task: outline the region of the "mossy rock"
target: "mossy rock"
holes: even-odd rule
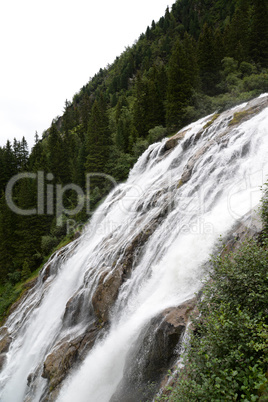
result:
[[[229,122],[229,126],[233,126],[238,124],[243,121],[247,120],[251,116],[255,114],[256,114],[256,109],[250,109],[243,111],[234,113],[233,119]]]
[[[213,123],[220,115],[221,114],[217,113],[215,114],[214,114],[211,120],[207,122],[203,128],[204,129],[205,129],[211,126]]]
[[[177,185],[177,189],[178,189],[185,183],[180,179]]]

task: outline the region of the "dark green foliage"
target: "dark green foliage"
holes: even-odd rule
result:
[[[88,131],[86,141],[86,147],[87,155],[86,159],[85,168],[87,173],[106,173],[105,167],[109,153],[109,147],[111,143],[107,111],[106,104],[103,98],[99,100],[95,100],[92,109],[90,119],[89,118]]]
[[[216,48],[216,44],[213,31],[207,24],[205,24],[199,38],[198,45],[198,63],[200,70],[200,76],[202,84],[202,88],[204,92],[210,95],[215,95],[216,91],[216,86],[219,81],[219,72],[218,67],[219,65],[217,57]]]
[[[183,117],[185,108],[192,103],[192,96],[198,82],[198,69],[195,45],[194,41],[186,34],[183,41],[179,40],[175,43],[169,63],[168,74],[167,102],[166,111],[167,124],[173,131],[183,125],[184,121]]]
[[[31,272],[28,261],[26,260],[25,260],[22,267],[21,276],[21,278],[24,282],[31,274]]]
[[[226,46],[226,55],[233,57],[240,62],[249,59],[250,37],[250,14],[249,3],[247,0],[239,1],[234,15],[230,24],[226,30],[225,36]]]
[[[49,255],[50,253],[57,244],[58,242],[57,238],[55,236],[47,235],[45,236],[43,236],[41,240],[41,248],[44,255]]]
[[[268,237],[268,183],[266,183],[266,184],[263,188],[262,206],[261,210],[261,214],[263,225],[265,235]]]
[[[268,17],[268,5],[266,0],[255,0],[253,6],[251,27],[250,44],[251,55],[254,62],[259,63],[263,67],[267,67],[268,59],[268,23],[267,25]]]

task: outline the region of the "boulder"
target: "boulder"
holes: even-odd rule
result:
[[[84,321],[89,322],[94,315],[94,313],[88,297],[88,293],[83,289],[79,289],[68,301],[66,305],[64,314],[63,319],[63,324],[64,328],[72,327]]]
[[[188,161],[184,169],[180,180],[183,184],[187,182],[191,177],[193,169],[196,163],[199,159],[210,147],[212,142],[210,141],[206,143],[206,144],[196,151],[196,152]]]
[[[92,322],[84,334],[72,339],[63,339],[46,358],[43,368],[42,377],[49,380],[49,390],[50,392],[58,387],[69,372],[70,369],[76,366],[79,362],[83,361],[88,351],[92,348],[101,328],[96,322]],[[31,379],[29,375],[28,379]]]
[[[151,221],[146,227],[134,236],[131,241],[118,252],[118,260],[113,263],[111,271],[105,270],[100,275],[97,286],[92,297],[92,303],[95,316],[98,318],[99,322],[106,323],[109,318],[109,314],[117,298],[119,291],[119,289],[123,282],[127,280],[131,275],[134,260],[137,260],[146,242],[158,226],[157,221],[164,216],[165,211],[161,211],[162,216],[159,216]]]
[[[110,272],[105,271],[101,274],[98,285],[93,295],[92,299],[92,303],[94,310],[94,312],[99,321],[104,323],[108,321],[109,312],[115,301],[118,295],[119,289],[122,283],[123,270],[122,266],[118,266],[117,268]]]
[[[165,144],[165,151],[167,151],[176,147],[179,142],[183,139],[188,130],[186,130],[182,132],[179,132],[167,140]]]
[[[52,263],[51,261],[49,264],[44,267],[42,274],[42,282],[45,282],[47,280],[51,273],[51,269]]]
[[[110,402],[145,402],[152,399],[167,371],[178,358],[178,349],[191,313],[194,309],[196,304],[196,297],[177,307],[172,307],[165,310],[160,314],[152,319],[140,335],[138,341],[130,351],[127,357],[124,372],[124,376]]]

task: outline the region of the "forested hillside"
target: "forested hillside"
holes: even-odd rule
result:
[[[111,175],[117,182],[125,180],[131,167],[148,145],[161,139],[201,116],[225,108],[253,97],[268,90],[268,17],[267,2],[263,0],[178,0],[158,22],[153,21],[132,47],[125,50],[113,63],[100,70],[73,98],[71,102],[66,101],[63,115],[54,119],[50,127],[40,137],[36,134],[34,148],[29,152],[25,139],[8,142],[0,151],[0,282],[5,285],[4,290],[30,276],[31,272],[38,268],[44,259],[66,236],[67,214],[61,213],[61,225],[57,223],[55,185],[65,186],[69,183],[74,183],[81,188],[86,196],[86,183],[85,178],[87,173],[103,173]],[[24,216],[11,211],[6,202],[5,189],[8,182],[14,175],[25,171],[36,173],[36,177],[20,179],[14,187],[13,196],[14,203],[24,210],[35,209],[38,202],[37,187],[41,171],[45,182],[45,203],[38,213]],[[90,195],[90,212],[111,188],[111,182],[97,176],[91,181]],[[70,190],[64,192],[64,209],[74,209],[78,202],[76,193]],[[71,218],[78,224],[87,220],[91,214],[85,207]],[[2,293],[2,299],[6,299],[6,293]]]

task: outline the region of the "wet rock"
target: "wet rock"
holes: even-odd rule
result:
[[[100,331],[101,327],[95,322],[93,322],[84,334],[70,340],[64,338],[61,343],[55,347],[53,351],[46,357],[43,368],[42,377],[49,380],[49,392],[55,389],[58,387],[69,372],[70,369],[76,366],[79,362],[83,361],[87,353],[92,347]]]
[[[0,372],[4,366],[6,362],[6,355],[5,353],[1,353],[0,356]]]
[[[36,379],[37,375],[37,373],[35,372],[33,372],[29,374],[27,378],[27,383],[28,387],[30,386],[32,382]]]
[[[79,290],[70,298],[66,305],[64,314],[63,319],[63,323],[64,327],[70,327],[74,326],[83,321],[88,320],[93,316],[93,310],[88,299],[87,293],[82,290]]]
[[[114,271],[110,272],[103,272],[100,277],[99,282],[92,298],[92,303],[96,317],[102,322],[107,322],[110,309],[113,305],[118,295],[119,289],[122,283],[123,277],[122,279],[123,271],[122,266],[118,266]]]
[[[68,371],[72,366],[77,357],[77,349],[73,343],[66,342],[57,348],[50,354],[48,356],[45,361],[44,365],[44,369],[42,375],[42,377],[49,379],[50,389],[54,389],[65,377]]]
[[[110,312],[117,298],[119,291],[119,289],[123,282],[127,280],[131,275],[135,261],[139,258],[145,244],[153,232],[155,231],[159,224],[159,220],[164,217],[165,212],[163,209],[157,218],[151,220],[146,227],[134,236],[131,241],[123,248],[118,251],[118,260],[114,262],[112,271],[105,271],[101,274],[96,288],[92,297],[92,303],[95,315],[101,323],[105,323],[108,321]]]
[[[254,116],[255,115],[259,113],[265,108],[268,106],[268,97],[264,97],[261,99],[255,99],[249,102],[243,109],[238,112],[234,113],[232,120],[230,120],[229,125],[230,126],[238,125],[248,120]]]
[[[47,280],[51,273],[51,270],[52,262],[50,263],[44,268],[43,272],[42,281],[43,283]]]
[[[235,225],[227,236],[224,240],[225,246],[221,252],[221,256],[224,256],[229,253],[238,250],[241,246],[242,243],[250,239],[257,239],[259,235],[262,231],[262,224],[260,216],[254,211],[251,211],[247,214],[237,223]]]
[[[207,143],[196,152],[188,161],[185,167],[182,175],[180,180],[183,184],[187,182],[191,177],[193,169],[196,163],[203,154],[209,149],[211,145],[211,141]]]
[[[185,131],[177,133],[177,134],[173,136],[169,139],[166,141],[164,150],[167,151],[176,147],[179,142],[183,139],[188,130],[185,130]]]
[[[177,307],[168,308],[152,320],[142,332],[137,343],[130,351],[127,358],[124,372],[124,376],[110,402],[144,402],[151,399],[156,392],[162,379],[167,371],[178,357],[178,348],[191,313],[194,309],[196,304],[196,299],[194,298]]]
[[[0,371],[1,371],[6,361],[6,353],[8,352],[12,339],[6,327],[2,327],[1,329],[0,327]]]
[[[1,328],[0,329],[0,354],[2,353],[6,353],[9,349],[9,347],[12,341],[12,339],[8,331],[7,327],[3,327]]]
[[[122,252],[123,256],[122,260],[123,276],[123,282],[130,277],[133,267],[134,261],[138,259],[142,249],[149,238],[156,229],[159,223],[157,218],[152,220],[141,232],[137,234]]]

